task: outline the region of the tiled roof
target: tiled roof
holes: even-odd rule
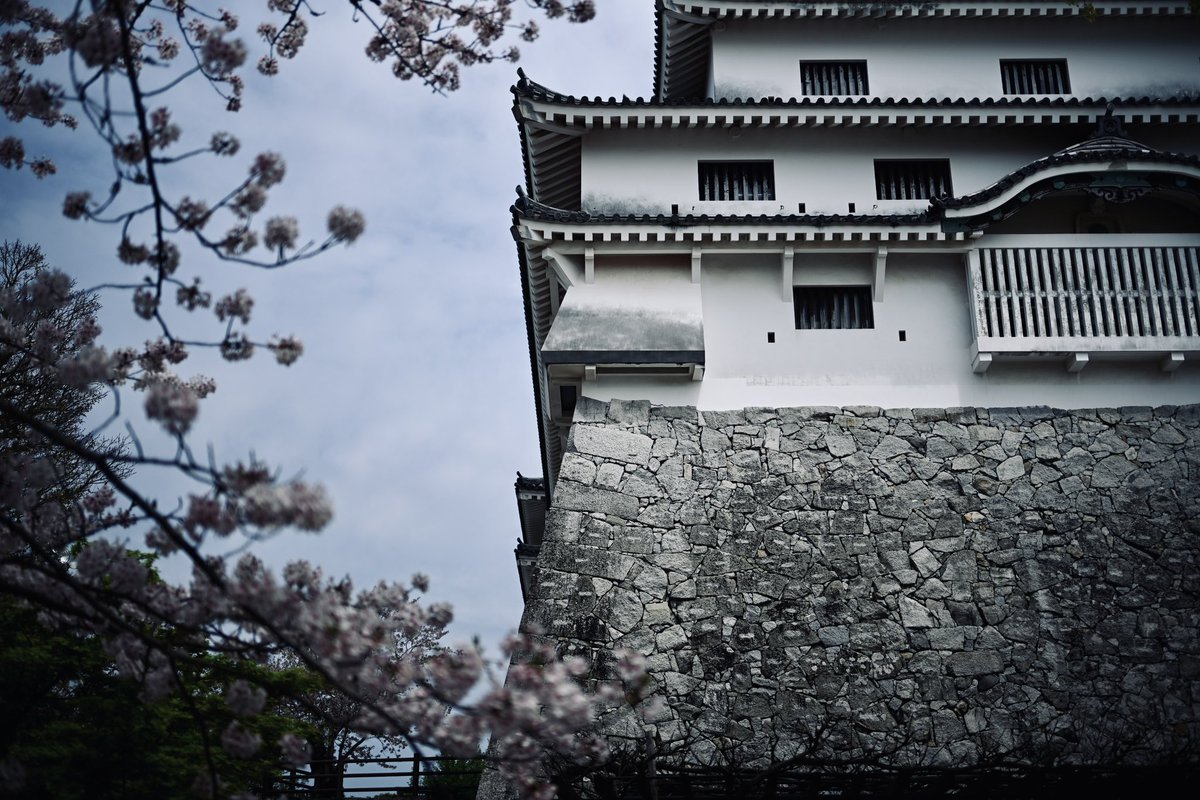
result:
[[[793,214],[781,215],[681,214],[677,215],[659,214],[595,214],[585,211],[572,211],[555,208],[531,199],[518,189],[518,199],[512,208],[513,213],[532,220],[581,224],[650,224],[680,227],[690,227],[717,224],[744,225],[748,224],[767,225],[824,227],[851,225],[900,227],[898,226],[930,224],[938,219],[927,212],[908,214]]]
[[[692,95],[700,93],[707,78],[709,27],[719,19],[803,19],[905,17],[938,17],[987,20],[1008,17],[1063,17],[1096,14],[1102,16],[1186,15],[1191,13],[1187,0],[1159,0],[1155,2],[1131,2],[1127,0],[1095,0],[1089,3],[1070,3],[1060,0],[942,0],[936,2],[894,2],[850,3],[843,0],[733,0],[655,0],[654,97],[659,98]]]
[[[671,98],[664,100],[622,97],[578,97],[557,92],[529,79],[522,70],[518,70],[520,80],[511,90],[519,98],[571,106],[621,109],[711,107],[748,108],[817,108],[840,109],[916,105],[943,108],[1028,107],[1047,108],[1104,107],[1110,103],[1118,107],[1157,105],[1177,107],[1200,106],[1200,97],[1190,93],[1165,96],[1109,97],[1044,96],[956,97],[872,97],[858,96],[836,97],[779,97],[722,99],[700,98]]]
[[[1031,175],[1059,166],[1118,161],[1132,161],[1165,163],[1196,167],[1200,167],[1200,156],[1158,151],[1127,139],[1116,137],[1100,137],[1074,145],[1049,156],[1037,160],[1006,175],[991,185],[977,192],[957,197],[934,198],[931,203],[935,209],[955,209],[968,208],[996,198]]]

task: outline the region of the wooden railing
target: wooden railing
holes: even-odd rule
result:
[[[1190,352],[1200,351],[1200,246],[1132,244],[1123,246],[1031,246],[981,247],[968,255],[968,278],[974,314],[976,372],[986,371],[992,355],[1063,355],[1069,357],[1072,370],[1082,368],[1090,354],[1117,352],[1162,357],[1164,369],[1175,369]]]
[[[314,762],[302,769],[290,769],[284,772],[281,781],[269,795],[292,800],[345,800],[349,798],[411,798],[415,800],[474,800],[483,766],[482,760],[462,760],[433,756],[353,759],[342,766],[331,760]]]

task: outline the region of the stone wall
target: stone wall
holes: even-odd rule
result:
[[[615,740],[654,737],[661,755],[759,765],[807,753],[905,763],[966,764],[995,758],[1136,761],[1200,752],[1200,406],[1085,410],[809,408],[700,412],[693,408],[584,400],[578,408],[539,559],[537,586],[525,616],[570,651],[593,659],[595,679],[611,678],[611,650],[627,646],[648,656],[653,691],[666,707],[611,714],[604,723]]]

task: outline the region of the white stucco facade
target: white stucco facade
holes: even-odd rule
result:
[[[862,60],[867,62],[869,96],[887,98],[966,98],[1003,96],[999,64],[1002,59],[1066,59],[1069,69],[1071,97],[1118,97],[1163,96],[1200,91],[1196,46],[1180,30],[1180,21],[1165,17],[1102,17],[1090,23],[1075,17],[1028,17],[971,20],[885,17],[873,20],[851,18],[780,20],[734,19],[716,22],[712,37],[711,95],[718,98],[777,96],[786,98],[801,95],[799,62],[803,60]]]
[[[1047,3],[926,3],[920,12],[817,14],[827,4],[712,3],[680,10],[667,1],[661,9],[657,96],[648,102],[565,97],[523,79],[516,92],[529,182],[513,214],[525,288],[547,472],[553,482],[574,396],[715,408],[868,405],[887,407],[1175,405],[1200,401],[1200,47],[1184,3],[1166,3],[1153,15],[1102,2],[1094,24]],[[794,286],[870,292],[870,328],[802,329],[795,310]],[[862,96],[803,96],[799,74],[803,62],[863,62],[869,89]],[[1000,61],[1056,62],[1070,89],[1053,95],[1005,95]],[[915,163],[945,171],[946,191],[906,200],[884,198],[879,165]],[[706,163],[755,165],[756,199],[703,199]],[[1028,16],[1053,6],[1054,16]]]

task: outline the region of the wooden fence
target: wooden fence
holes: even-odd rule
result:
[[[379,798],[422,798],[426,800],[473,800],[483,765],[482,759],[463,760],[436,756],[355,759],[348,762],[343,772],[334,761],[315,761],[304,769],[290,769],[284,772],[281,782],[271,794],[287,800],[333,800]]]

